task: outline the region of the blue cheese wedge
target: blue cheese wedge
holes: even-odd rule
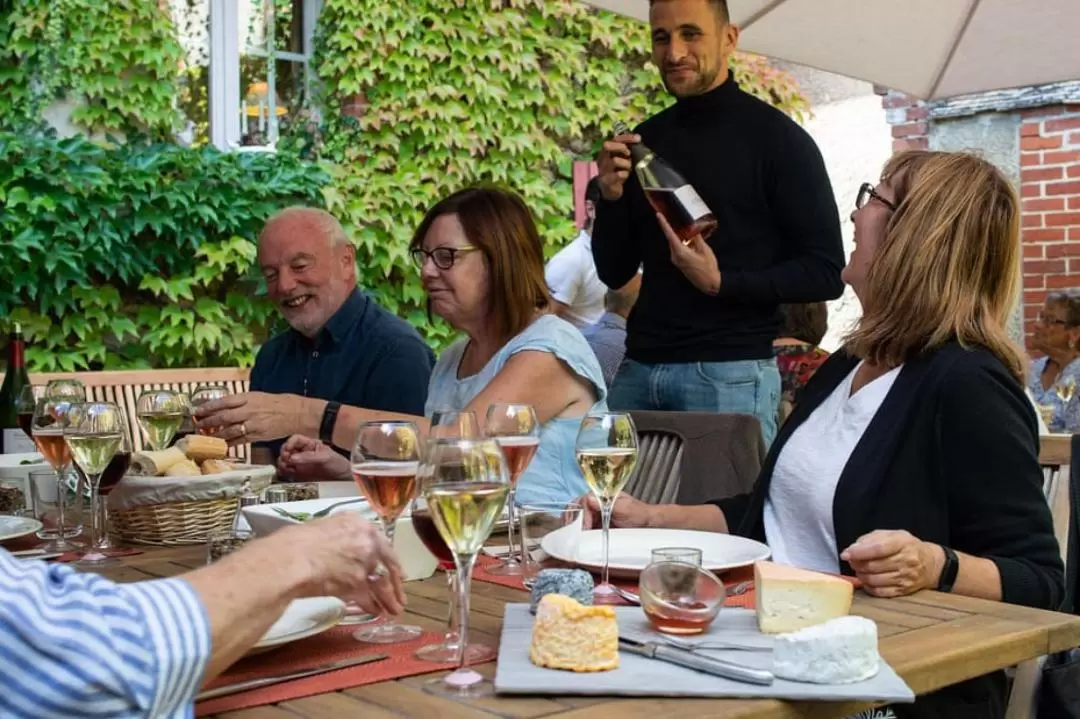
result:
[[[612,670],[618,667],[618,628],[614,608],[609,606],[584,606],[572,598],[558,594],[548,594],[542,598],[537,609],[530,649],[530,659],[536,666],[578,672],[595,672]]]
[[[578,569],[551,568],[542,570],[538,573],[531,591],[530,612],[536,614],[538,604],[543,597],[549,594],[558,594],[573,598],[582,605],[591,605],[594,586],[592,576],[586,571]]]

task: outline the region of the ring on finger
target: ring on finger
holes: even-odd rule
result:
[[[241,422],[239,426],[239,433],[240,431],[239,437],[243,437],[247,435],[246,423]]]

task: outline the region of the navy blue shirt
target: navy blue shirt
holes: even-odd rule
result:
[[[354,291],[313,340],[292,329],[272,338],[260,348],[250,378],[250,391],[299,395],[334,401],[363,408],[423,416],[434,355],[419,334],[409,323],[384,309],[359,290]],[[254,447],[270,448],[275,460],[286,438],[254,443]]]

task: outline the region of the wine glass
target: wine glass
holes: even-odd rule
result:
[[[504,455],[493,440],[444,439],[434,441],[429,447],[430,476],[424,476],[421,491],[437,530],[453,555],[458,575],[458,621],[459,639],[456,670],[445,677],[427,682],[425,688],[428,692],[446,697],[465,698],[485,696],[493,693],[494,686],[477,672],[468,668],[468,631],[469,597],[472,571],[479,551],[487,540],[506,503],[510,488],[510,480]]]
[[[99,485],[99,493],[101,497],[105,498],[125,476],[129,468],[133,449],[130,427],[123,409],[116,407],[122,419],[121,430],[121,441],[115,453],[109,463],[101,474]],[[108,527],[109,529],[107,499],[102,499],[98,504],[98,524],[102,529],[99,541],[93,544],[94,548],[101,549],[111,549],[116,547],[109,538]],[[78,472],[83,475],[85,486],[91,487],[92,483],[83,471],[76,458],[75,466]]]
[[[144,391],[138,398],[136,408],[138,422],[151,449],[157,451],[168,447],[187,416],[190,414],[190,401],[185,393],[164,389]]]
[[[416,651],[415,655],[422,660],[438,663],[452,662],[456,660],[460,641],[457,626],[456,598],[457,594],[457,574],[453,556],[434,524],[426,502],[420,495],[413,502],[411,517],[413,526],[419,538],[438,560],[440,569],[447,575],[449,593],[447,630],[441,642],[425,645]],[[475,413],[470,411],[436,410],[431,416],[430,427],[418,475],[418,483],[422,486],[426,478],[432,476],[433,468],[430,462],[433,453],[431,449],[438,440],[480,439],[480,432]],[[494,657],[494,649],[489,646],[480,644],[471,644],[466,647],[468,664]]]
[[[609,541],[611,517],[614,502],[628,480],[637,461],[638,449],[636,428],[629,413],[604,412],[586,415],[582,420],[575,444],[576,455],[586,481],[601,505],[603,566],[600,584],[594,589],[594,601],[601,604],[618,602],[618,596],[609,581]]]
[[[56,474],[58,505],[58,514],[57,521],[58,537],[45,548],[49,551],[66,551],[77,548],[78,544],[68,540],[65,536],[67,530],[65,516],[65,497],[68,490],[65,478],[66,471],[71,462],[71,452],[64,440],[64,430],[69,422],[69,416],[74,403],[69,397],[44,397],[36,403],[31,423],[31,435],[40,452]],[[78,496],[81,502],[81,491]]]
[[[419,433],[414,423],[399,421],[376,421],[361,424],[351,455],[352,474],[358,487],[374,511],[379,515],[384,532],[389,542],[393,544],[396,520],[409,505],[415,493],[420,451]],[[377,624],[357,631],[353,636],[360,641],[388,644],[409,641],[423,634],[421,627],[401,624],[384,619]]]
[[[524,567],[518,559],[519,553],[515,543],[514,527],[517,522],[515,498],[516,483],[527,468],[538,450],[540,441],[540,426],[536,413],[531,405],[495,403],[489,406],[486,414],[485,431],[487,436],[495,440],[503,452],[510,475],[511,488],[507,502],[509,553],[505,559],[486,569],[489,574],[501,576],[521,576]]]
[[[63,437],[77,466],[83,471],[89,483],[91,503],[91,549],[83,555],[77,564],[99,567],[118,563],[99,550],[107,546],[103,539],[107,529],[102,525],[103,513],[99,506],[102,502],[100,492],[101,477],[122,445],[125,423],[123,414],[115,404],[106,402],[96,402],[74,405],[68,415],[69,421],[63,431]]]
[[[82,382],[77,379],[71,378],[51,379],[46,385],[45,389],[42,396],[46,397],[65,398],[72,401],[78,402],[82,402],[86,400],[86,394],[85,387]]]
[[[19,426],[29,439],[33,440],[32,427],[32,423],[34,412],[37,402],[36,397],[38,393],[37,388],[29,384],[25,384],[16,400],[16,407],[17,421]]]
[[[231,394],[226,387],[218,385],[200,385],[190,394],[190,405],[192,409],[196,408],[209,402],[219,400]],[[217,428],[207,427],[200,427],[195,430],[200,434],[207,435],[212,435],[216,433]]]
[[[1055,388],[1055,393],[1064,405],[1068,405],[1075,394],[1076,388],[1076,381],[1075,377],[1070,375],[1061,379],[1057,384]]]

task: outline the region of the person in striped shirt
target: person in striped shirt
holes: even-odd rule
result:
[[[14,557],[0,549],[0,717],[193,717],[193,699],[200,686],[241,657],[266,631],[294,598],[329,595],[354,598],[369,612],[399,614],[403,609],[402,570],[389,544],[377,528],[350,511],[277,531],[206,567],[172,578],[121,585],[91,573],[77,573],[70,567]]]

